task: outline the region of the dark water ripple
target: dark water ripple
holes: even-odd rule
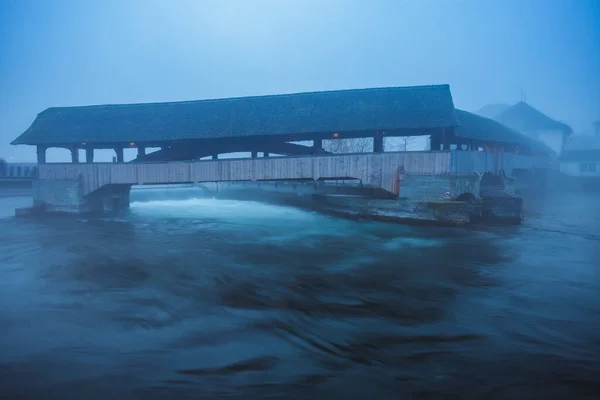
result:
[[[533,205],[522,228],[433,229],[338,220],[299,210],[247,202],[193,199],[175,200],[172,193],[158,202],[147,191],[122,219],[87,220],[49,218],[32,222],[0,218],[0,391],[11,398],[92,399],[217,398],[368,398],[389,399],[472,398],[501,399],[595,398],[600,391],[600,253],[598,198],[577,196]]]

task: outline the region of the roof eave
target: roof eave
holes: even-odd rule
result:
[[[14,140],[9,144],[14,145],[33,145],[20,140],[19,138],[18,138]]]
[[[294,133],[248,136],[239,136],[207,138],[202,137],[185,139],[169,140],[161,140],[135,141],[140,145],[144,145],[152,147],[152,143],[161,145],[169,143],[223,140],[239,140],[258,139],[267,137],[272,138],[279,138],[285,141],[297,141],[317,139],[328,139],[334,132],[300,132]],[[348,138],[370,137],[371,132],[380,131],[386,131],[386,137],[419,136],[415,134],[428,135],[442,129],[456,128],[460,125],[455,117],[453,122],[436,126],[423,127],[391,128],[382,127],[367,131],[339,131],[340,136],[348,135]],[[63,142],[40,142],[21,139],[25,134],[23,134],[11,142],[11,145],[24,145],[54,147],[62,147],[72,145],[80,145],[81,141]],[[104,147],[109,148],[121,145],[129,147],[130,141],[114,142],[95,141],[87,141],[88,146],[102,148]]]

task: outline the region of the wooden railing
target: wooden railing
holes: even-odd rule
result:
[[[40,164],[39,169],[39,180],[81,180],[84,196],[107,184],[163,184],[238,181],[321,179],[341,179],[348,178],[361,180],[365,184],[381,187],[391,193],[398,194],[398,181],[400,172],[419,175],[438,175],[450,173],[450,152],[399,152],[397,153],[371,153],[344,155],[332,155],[308,157],[283,157],[186,162],[146,163]]]
[[[514,169],[551,168],[551,161],[549,157],[540,157],[528,156],[504,152],[499,152],[495,153],[491,152],[471,151],[451,151],[450,173],[459,174],[465,174],[477,172],[483,173],[488,171],[493,172],[499,172],[496,170],[503,169],[507,174],[511,174]]]
[[[135,163],[43,164],[39,165],[39,180],[80,180],[84,196],[108,184],[129,184],[133,185],[154,184],[171,184],[213,182],[287,180],[348,179],[357,179],[368,185],[377,186],[394,194],[399,194],[399,174],[425,175],[468,174],[491,171],[498,167],[509,173],[516,168],[543,168],[549,165],[550,160],[512,154],[500,154],[496,156],[492,153],[464,151],[416,152],[370,153],[336,155],[325,155],[306,157],[282,157],[247,159],[237,159],[183,162]]]

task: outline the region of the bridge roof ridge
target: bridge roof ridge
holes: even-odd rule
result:
[[[174,141],[206,139],[224,139],[262,136],[281,137],[287,141],[291,135],[305,135],[300,140],[310,140],[309,135],[318,133],[349,132],[372,132],[378,130],[426,130],[453,127],[458,124],[454,111],[454,105],[449,85],[431,85],[427,86],[386,87],[338,90],[175,102],[63,107],[50,108],[38,114],[32,125],[11,144],[36,145],[76,145],[84,142],[95,145],[122,143],[164,143]]]
[[[337,89],[314,91],[296,92],[273,94],[208,98],[204,99],[173,101],[149,102],[121,103],[112,103],[85,105],[59,106],[49,107],[38,114],[38,115],[50,110],[71,109],[97,108],[112,107],[124,107],[174,105],[194,104],[199,103],[226,102],[244,100],[250,100],[271,99],[302,96],[307,96],[327,94],[362,93],[381,91],[407,91],[437,89],[449,89],[449,84],[434,84],[430,85],[400,86],[387,86],[364,88]]]

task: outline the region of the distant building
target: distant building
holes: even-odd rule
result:
[[[586,135],[575,134],[568,138],[565,144],[564,152],[571,151],[583,150],[600,149],[600,136]]]
[[[568,138],[572,135],[572,131],[571,127],[564,123],[555,120],[544,114],[523,101],[506,108],[502,105],[491,105],[482,108],[478,113],[486,113],[489,115],[482,115],[495,120],[533,139],[538,140],[544,143],[549,147],[558,155],[562,153]],[[489,114],[498,111],[498,114],[490,117]]]
[[[568,150],[564,151],[560,158],[560,171],[566,175],[574,177],[591,178],[600,178],[600,148],[592,149]]]
[[[487,118],[494,119],[510,107],[510,105],[504,104],[491,104],[483,107],[474,113]]]
[[[595,121],[593,124],[596,131],[594,135],[574,135],[569,138],[565,145],[564,150],[560,158],[560,171],[564,174],[579,182],[589,189],[600,189],[600,134],[598,133],[599,123]]]

